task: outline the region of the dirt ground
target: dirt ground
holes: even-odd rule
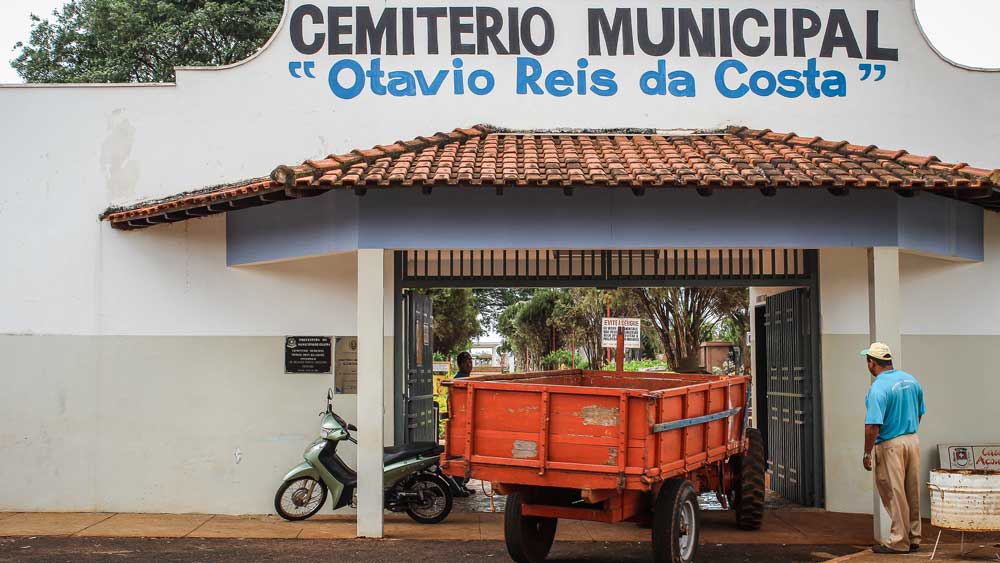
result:
[[[90,563],[105,562],[198,562],[243,563],[273,561],[289,562],[338,561],[384,563],[407,563],[468,561],[509,562],[503,543],[482,541],[452,542],[381,540],[246,540],[86,538],[64,537],[0,537],[0,562]],[[858,547],[842,546],[705,545],[700,547],[699,561],[715,563],[820,563],[841,555],[857,552]],[[565,563],[634,562],[648,563],[651,559],[650,543],[556,542],[549,561]]]

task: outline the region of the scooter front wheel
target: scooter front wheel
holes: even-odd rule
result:
[[[275,510],[283,518],[290,521],[298,521],[307,519],[316,514],[325,503],[327,495],[327,488],[323,483],[310,477],[301,477],[283,482],[277,490],[274,501]]]
[[[447,483],[438,476],[427,474],[418,474],[410,481],[405,490],[409,493],[419,493],[422,500],[418,501],[409,501],[406,513],[415,521],[422,524],[435,524],[441,522],[449,515],[453,505],[453,496]]]

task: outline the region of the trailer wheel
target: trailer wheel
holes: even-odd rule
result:
[[[691,563],[697,555],[700,528],[700,517],[697,496],[691,483],[683,479],[672,479],[665,482],[656,500],[654,510],[652,536],[655,563]]]
[[[756,530],[761,527],[764,513],[765,495],[764,475],[766,462],[762,436],[759,430],[755,428],[748,428],[747,433],[749,444],[747,452],[743,455],[736,458],[736,465],[738,481],[735,486],[734,497],[734,507],[738,527],[745,530]]]
[[[552,546],[558,522],[557,518],[551,518],[522,515],[521,511],[523,500],[521,493],[514,493],[508,494],[504,517],[504,532],[506,545],[509,556],[517,563],[540,563],[545,560]]]

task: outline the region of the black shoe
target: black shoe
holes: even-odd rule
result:
[[[872,552],[878,554],[905,554],[909,551],[899,551],[891,549],[883,545],[877,545],[872,548]]]
[[[920,544],[910,544],[909,552],[916,552],[920,550]]]
[[[468,496],[472,496],[476,494],[476,491],[473,489],[466,487],[464,489],[467,497]]]

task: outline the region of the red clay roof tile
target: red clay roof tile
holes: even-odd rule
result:
[[[193,209],[192,217],[227,211],[207,205],[235,202],[252,205],[320,193],[337,188],[430,186],[437,184],[540,186],[693,186],[708,194],[711,188],[762,188],[768,192],[777,187],[809,187],[842,188],[928,189],[957,198],[969,190],[991,190],[1000,184],[1000,170],[973,168],[964,163],[944,163],[934,156],[912,155],[903,150],[884,150],[877,147],[735,126],[723,131],[686,134],[615,132],[512,132],[481,125],[375,147],[274,168],[271,176],[123,207],[110,208],[101,216],[118,228],[136,228],[184,219],[164,214]]]

